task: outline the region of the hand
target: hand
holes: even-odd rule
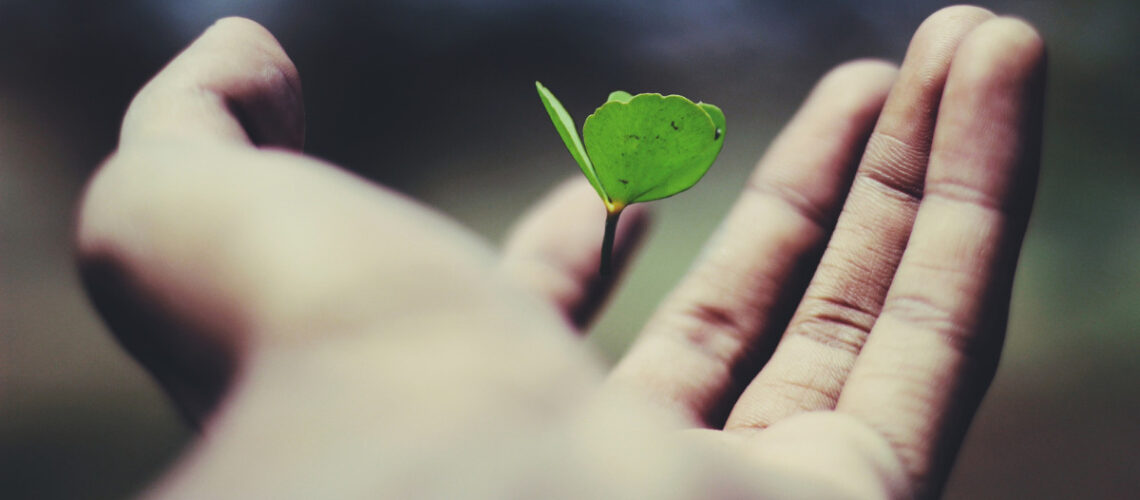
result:
[[[217,23],[139,92],[124,120],[119,148],[92,179],[80,209],[77,250],[89,294],[123,344],[151,371],[203,436],[150,494],[177,498],[524,497],[714,498],[720,496],[910,497],[938,495],[999,358],[1016,260],[1031,205],[1039,159],[1044,60],[1042,41],[1027,24],[971,7],[953,7],[935,13],[918,29],[900,69],[872,60],[845,64],[825,77],[774,144],[699,262],[658,310],[629,354],[610,374],[573,337],[598,308],[611,284],[596,278],[602,207],[585,182],[567,182],[529,213],[497,256],[479,240],[423,206],[301,153],[303,114],[298,73],[270,34],[251,22],[231,18]],[[618,236],[619,263],[629,256],[647,219],[644,211],[628,212]]]

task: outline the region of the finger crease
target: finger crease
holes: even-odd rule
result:
[[[696,327],[686,329],[685,341],[711,359],[721,363],[731,361],[731,355],[725,353],[733,353],[741,351],[743,332],[744,327],[741,321],[727,308],[709,304],[697,304],[686,311],[685,316],[696,322]]]
[[[746,185],[746,190],[761,197],[771,197],[781,202],[790,208],[796,213],[825,232],[829,231],[834,224],[834,217],[826,212],[799,191],[781,183],[759,180],[750,182]]]
[[[989,210],[1004,215],[1009,213],[1009,206],[993,195],[977,187],[969,185],[957,180],[946,178],[928,184],[926,194],[930,196],[953,202],[963,203]]]
[[[855,354],[859,353],[877,318],[878,314],[847,300],[830,297],[820,297],[815,299],[821,307],[816,308],[809,313],[808,317],[798,322],[791,331],[828,347],[839,349]]]
[[[965,324],[948,309],[936,304],[926,297],[914,295],[893,296],[884,307],[883,314],[895,318],[904,323],[912,326],[917,330],[930,332],[936,335],[951,349],[968,357],[972,357],[978,354],[978,347],[974,337],[971,333],[974,329]]]
[[[885,193],[912,203],[917,203],[923,196],[923,180],[928,159],[928,149],[916,147],[886,132],[876,131],[868,142],[864,161],[865,165],[858,170],[857,178],[868,179],[883,188]]]

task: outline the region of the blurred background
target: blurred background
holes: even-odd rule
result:
[[[676,282],[733,199],[758,157],[819,76],[841,61],[868,56],[900,61],[913,29],[944,2],[921,0],[762,0],[650,1],[614,0],[393,0],[387,1],[213,0],[0,0],[0,498],[121,498],[138,492],[176,457],[192,436],[147,376],[117,347],[82,295],[70,257],[72,211],[85,179],[115,144],[119,120],[131,96],[150,76],[216,18],[236,14],[254,18],[276,34],[301,71],[308,115],[308,151],[432,204],[497,242],[516,215],[555,183],[578,172],[534,94],[536,78],[552,88],[579,122],[613,90],[673,92],[720,105],[727,113],[730,132],[722,155],[701,185],[657,207],[657,225],[636,266],[590,340],[611,359],[621,354],[659,299]],[[1140,3],[1134,0],[996,1],[986,7],[1026,18],[1040,28],[1051,50],[1044,166],[1037,206],[1019,268],[1008,341],[997,379],[973,427],[946,493],[949,498],[1126,498],[1140,491],[1140,173]]]

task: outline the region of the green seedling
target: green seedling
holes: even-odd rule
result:
[[[703,177],[720,152],[724,141],[725,119],[723,112],[714,105],[691,101],[683,96],[646,93],[635,95],[622,91],[611,92],[606,102],[585,120],[580,139],[573,120],[553,94],[540,83],[536,82],[538,93],[559,134],[586,177],[602,199],[607,211],[601,258],[601,275],[611,275],[614,237],[618,220],[623,209],[631,204],[656,200],[675,195],[692,187]]]

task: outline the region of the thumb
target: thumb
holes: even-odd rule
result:
[[[132,102],[125,116],[120,137],[120,149],[142,142],[155,140],[230,141],[260,146],[275,146],[298,150],[304,145],[304,110],[299,76],[295,67],[277,41],[265,28],[247,19],[232,17],[219,20],[171,62],[140,91]]]

